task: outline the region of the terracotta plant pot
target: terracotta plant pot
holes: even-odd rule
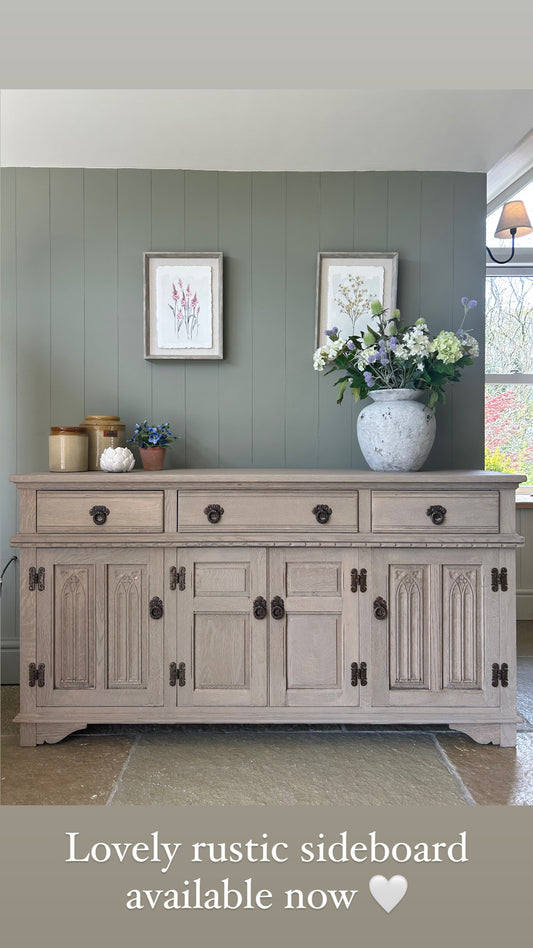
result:
[[[166,447],[153,445],[140,449],[140,454],[142,463],[145,470],[162,470],[164,464]]]

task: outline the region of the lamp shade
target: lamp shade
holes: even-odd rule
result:
[[[511,229],[517,229],[514,236],[517,238],[524,236],[533,232],[533,228],[531,224],[523,202],[521,201],[511,201],[504,205],[502,211],[494,236],[501,239],[512,239]]]

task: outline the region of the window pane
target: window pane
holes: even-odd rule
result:
[[[485,469],[513,473],[522,473],[528,476],[528,484],[533,484],[533,385],[521,385],[487,384],[485,390]]]
[[[486,278],[486,373],[508,374],[516,372],[529,374],[533,372],[533,276],[502,276]]]

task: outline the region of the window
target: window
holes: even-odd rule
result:
[[[485,468],[491,470],[527,474],[527,490],[530,494],[533,486],[533,233],[517,241],[517,250],[512,262],[506,265],[488,265],[486,283],[486,366],[485,409]],[[501,207],[487,218],[487,244],[504,258],[509,255],[510,243],[493,239],[493,235],[501,212]],[[533,207],[533,181],[514,196],[522,199],[531,217]]]

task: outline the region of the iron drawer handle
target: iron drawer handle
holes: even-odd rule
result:
[[[215,524],[219,522],[221,518],[224,513],[224,509],[220,505],[216,504],[209,504],[204,510],[208,520],[211,524]]]
[[[382,620],[386,618],[388,614],[388,609],[386,601],[381,597],[377,597],[374,601],[373,605],[373,609],[374,615],[376,619]]]
[[[267,614],[267,603],[264,598],[259,596],[254,600],[253,607],[253,614],[255,618],[261,620],[265,618]]]
[[[110,514],[110,510],[105,506],[94,506],[90,509],[89,513],[92,518],[95,525],[105,525],[107,518]]]
[[[328,522],[332,514],[332,509],[328,505],[320,504],[315,506],[312,512],[315,516],[318,523],[323,524]]]
[[[160,619],[163,615],[163,602],[157,596],[151,599],[149,605],[149,609],[150,617],[156,620]]]
[[[285,614],[284,600],[281,597],[277,596],[272,599],[271,604],[271,614],[273,618],[279,620],[283,618]]]
[[[447,512],[446,508],[440,505],[433,505],[428,508],[426,512],[427,516],[431,518],[432,522],[436,525],[440,525],[444,522],[445,516]]]

